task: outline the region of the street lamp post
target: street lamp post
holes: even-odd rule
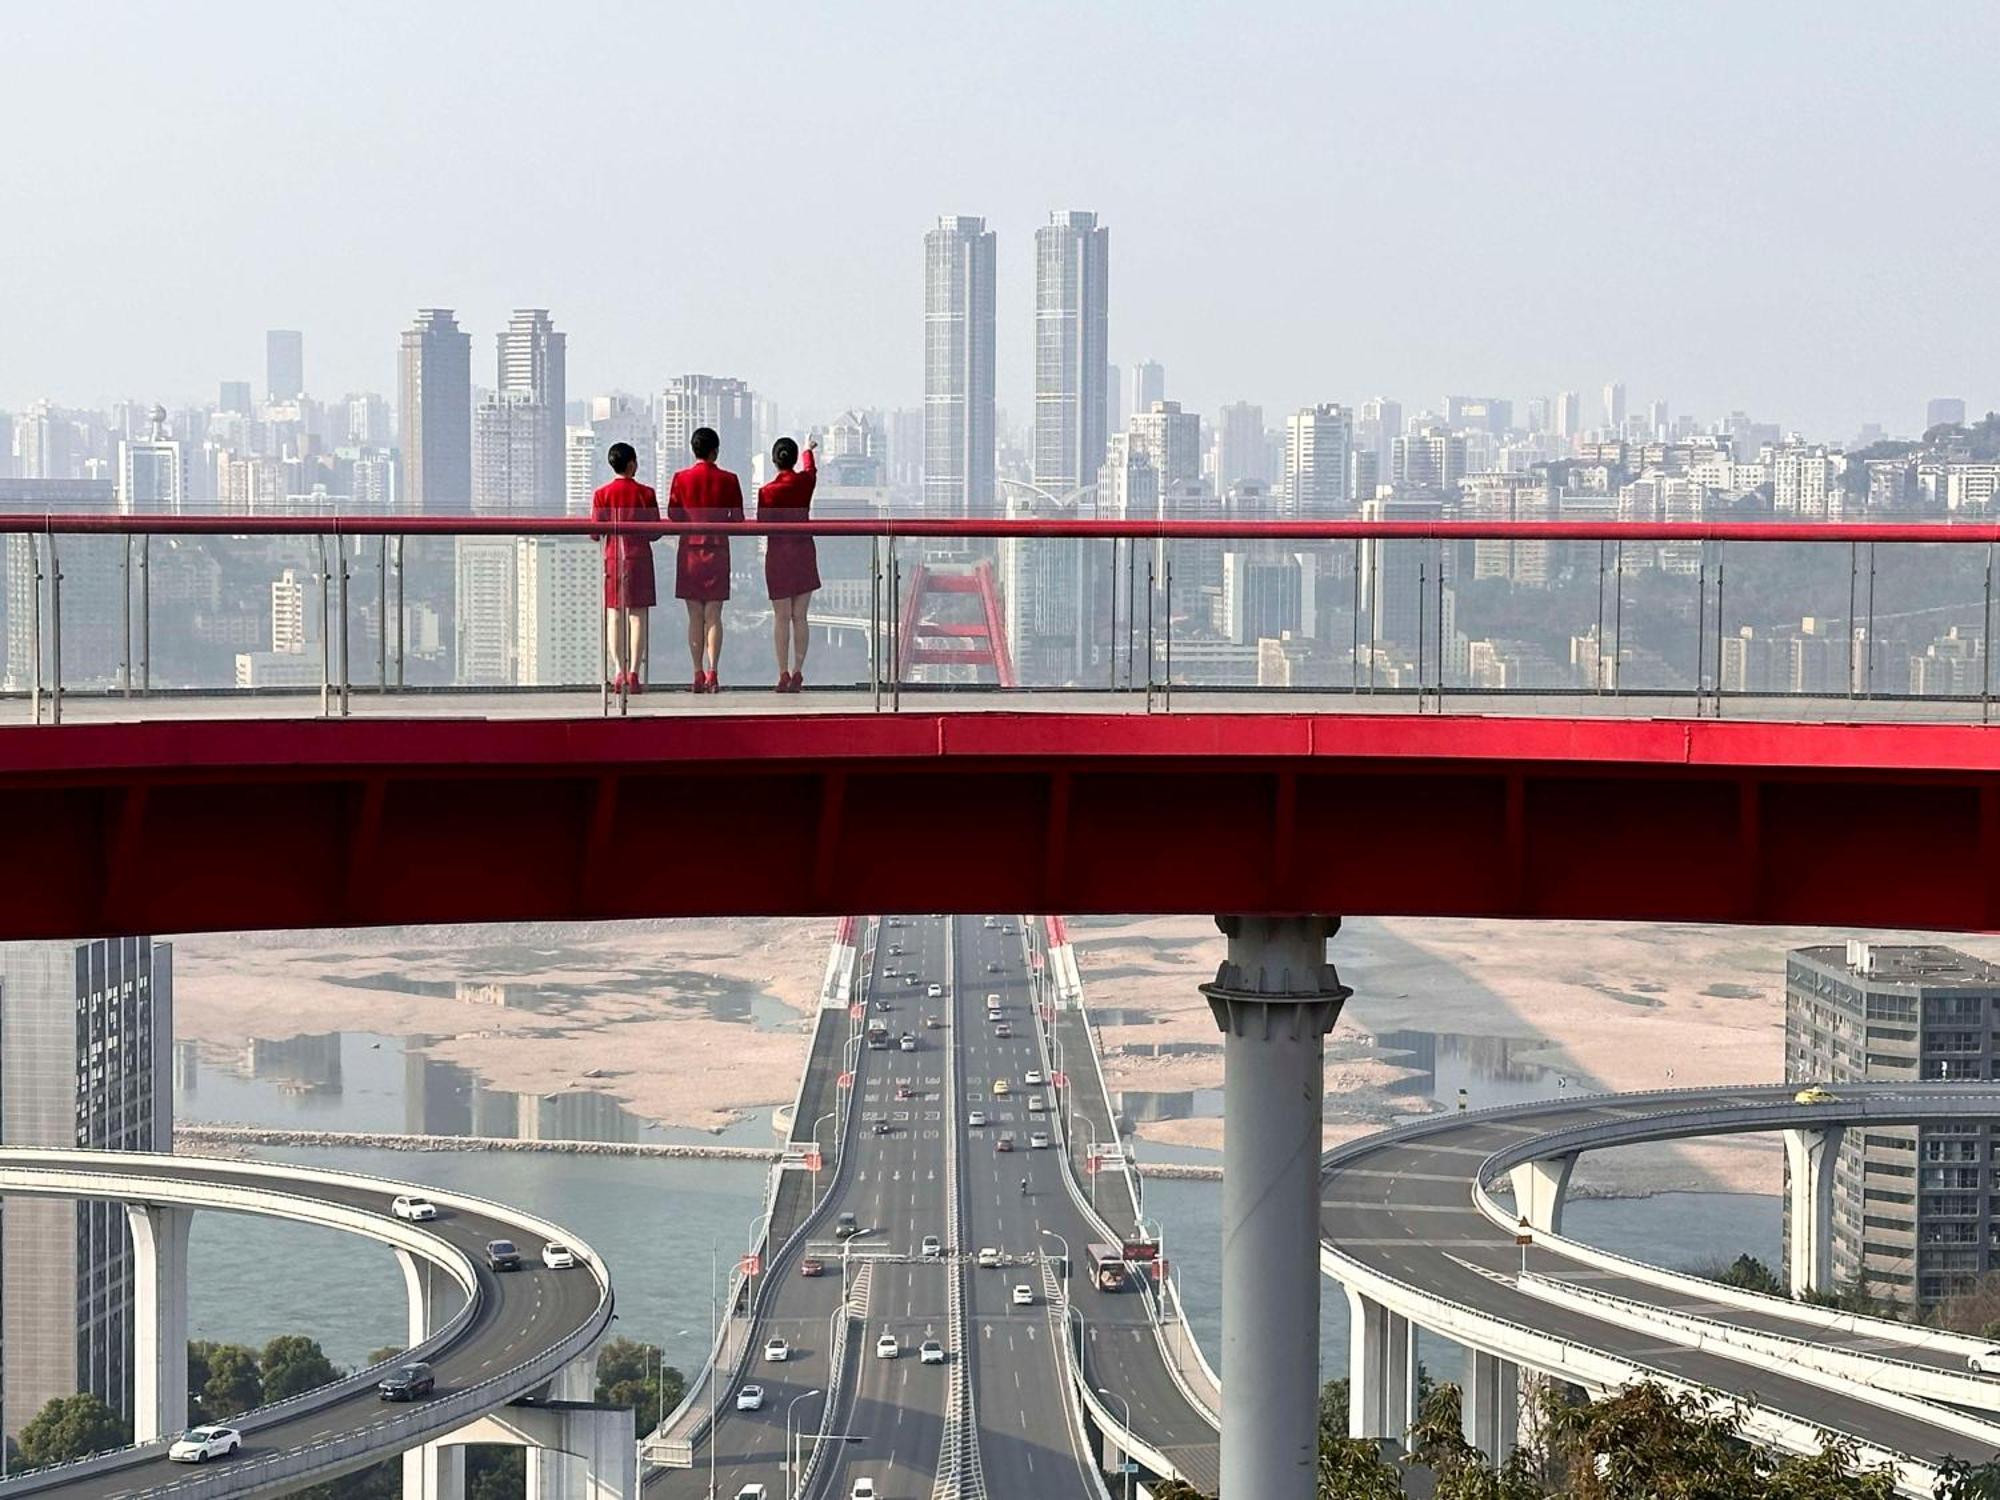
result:
[[[825,1113],[814,1122],[811,1134],[815,1149],[815,1159],[817,1160],[823,1155],[819,1134],[820,1128],[827,1120],[835,1118],[838,1112],[838,1101],[835,1108]],[[819,1184],[819,1166],[815,1165],[813,1173],[814,1189],[813,1199],[815,1210],[820,1204]]]
[[[1070,1292],[1071,1257],[1069,1244],[1065,1236],[1051,1229],[1043,1228],[1039,1232],[1045,1236],[1056,1239],[1063,1247],[1063,1272],[1061,1282],[1063,1301],[1066,1309],[1069,1302]]]
[[[799,1469],[793,1437],[793,1412],[800,1402],[822,1394],[820,1389],[815,1388],[796,1397],[788,1404],[786,1417],[785,1484],[788,1495],[795,1494],[799,1475]]]
[[[1132,1500],[1133,1468],[1130,1454],[1120,1447],[1121,1469],[1123,1474],[1125,1500]],[[1111,1400],[1117,1400],[1125,1409],[1125,1430],[1129,1436],[1132,1426],[1129,1400],[1100,1386],[1096,1391],[1099,1396]]]

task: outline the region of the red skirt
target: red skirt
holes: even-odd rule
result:
[[[678,548],[677,561],[676,596],[684,600],[706,602],[727,600],[730,596],[730,550],[728,537],[707,537],[690,535],[682,538]]]
[[[774,600],[790,598],[818,590],[822,586],[817,564],[815,539],[811,536],[772,535],[768,537],[765,558],[765,573],[769,598]]]
[[[604,562],[606,608],[652,608],[656,603],[656,584],[650,545],[642,542],[631,544],[630,551],[622,549],[617,539],[606,543]]]

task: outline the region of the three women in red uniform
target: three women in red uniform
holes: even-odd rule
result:
[[[821,586],[814,539],[809,535],[773,535],[766,538],[765,575],[774,615],[774,644],[778,674],[776,690],[781,693],[801,691],[809,639],[807,615],[811,594]],[[764,522],[795,523],[807,521],[817,476],[815,462],[816,438],[809,438],[802,459],[798,443],[787,436],[775,442],[771,455],[777,474],[759,489],[757,519]]]
[[[718,692],[718,673],[723,640],[722,608],[730,593],[730,545],[728,536],[691,533],[682,536],[678,549],[676,595],[687,604],[688,641],[693,667],[692,692]],[[743,520],[743,501],[739,477],[715,464],[720,439],[713,429],[701,426],[691,435],[690,446],[697,462],[672,476],[667,515],[675,521],[727,522]]]
[[[650,611],[657,599],[649,538],[614,536],[604,538],[605,601],[611,687],[631,694],[642,691],[647,661]],[[655,490],[636,481],[637,455],[632,445],[620,441],[610,447],[606,459],[617,477],[594,492],[591,515],[594,521],[655,521],[661,518]]]

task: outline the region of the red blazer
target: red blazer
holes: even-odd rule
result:
[[[674,473],[670,484],[668,512],[670,519],[681,521],[737,521],[743,519],[743,497],[738,477],[706,459]],[[727,537],[701,538],[704,545],[726,543]],[[697,540],[690,534],[688,541]]]
[[[801,455],[799,468],[789,471],[780,471],[758,491],[758,519],[772,521],[801,521],[807,519],[811,500],[816,486],[816,468],[814,451],[808,447]]]

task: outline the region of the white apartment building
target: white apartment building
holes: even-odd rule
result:
[[[1284,473],[1287,518],[1323,521],[1351,512],[1353,474],[1350,456],[1355,445],[1353,413],[1337,403],[1325,403],[1297,411],[1287,418]]]
[[[525,537],[516,539],[514,678],[522,686],[593,685],[598,682],[604,644],[602,551],[588,538]]]
[[[455,539],[454,638],[454,680],[460,686],[506,686],[514,683],[516,539],[511,537],[462,536]]]

